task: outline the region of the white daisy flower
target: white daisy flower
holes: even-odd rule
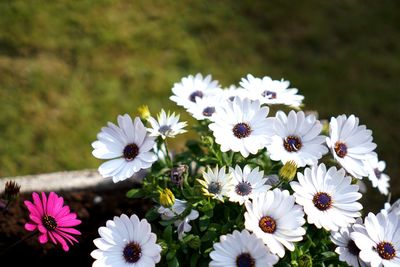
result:
[[[182,106],[187,109],[200,98],[213,95],[218,94],[221,89],[219,87],[218,81],[213,81],[210,74],[203,78],[202,74],[198,73],[196,76],[190,75],[186,77],[182,78],[180,83],[175,83],[172,89],[173,95],[169,99],[177,103],[177,105]]]
[[[204,119],[212,120],[212,116],[215,112],[217,106],[221,104],[221,100],[220,96],[207,96],[209,97],[205,97],[197,99],[196,103],[193,103],[187,110],[195,119],[200,120],[206,120]]]
[[[359,257],[360,250],[352,239],[351,240],[350,234],[354,231],[354,227],[356,228],[362,225],[362,218],[357,218],[356,224],[348,227],[343,227],[338,230],[340,231],[332,231],[330,239],[337,247],[335,250],[336,253],[339,254],[339,260],[346,263],[351,266],[356,267],[362,267],[367,266]]]
[[[163,207],[165,206],[160,206],[158,209],[158,213],[161,214],[161,218],[164,220],[169,220],[175,217],[180,215],[186,210],[187,206],[187,201],[183,200],[175,199],[173,206],[169,208]]]
[[[151,150],[155,143],[153,137],[148,136],[146,129],[140,119],[141,118],[135,117],[134,123],[128,114],[122,115],[124,116],[118,115],[118,126],[108,121],[107,127],[103,127],[97,137],[98,140],[92,143],[93,150],[92,153],[96,158],[110,160],[103,163],[98,169],[99,173],[104,177],[112,177],[115,183],[131,177],[140,170],[150,168],[157,159],[157,157]]]
[[[209,166],[207,172],[203,172],[203,179],[197,179],[198,182],[203,186],[202,191],[206,196],[210,196],[215,199],[217,199],[223,202],[224,201],[223,197],[228,195],[231,190],[233,186],[231,177],[228,173],[227,175],[225,166],[220,169],[219,170],[217,166],[213,171]]]
[[[376,153],[372,151],[376,148],[376,144],[372,142],[372,130],[367,130],[365,125],[359,125],[359,119],[353,115],[348,117],[345,115],[341,115],[336,118],[332,117],[330,123],[330,137],[327,137],[326,142],[328,146],[331,150],[334,157],[347,172],[356,178],[361,178],[369,174],[364,166],[364,160],[374,157],[376,157]]]
[[[259,171],[259,166],[253,169],[248,165],[244,166],[243,171],[237,164],[235,168],[236,169],[230,168],[230,172],[232,177],[232,182],[233,186],[228,194],[230,202],[238,202],[241,206],[247,199],[253,199],[261,193],[265,192],[271,188],[271,186],[265,184],[267,179],[263,177],[264,173],[263,171]]]
[[[199,216],[199,212],[196,210],[191,210],[190,214],[186,216],[183,220],[178,220],[174,222],[174,223],[177,228],[178,236],[179,240],[182,240],[186,233],[191,231],[192,227],[189,223],[190,223],[190,221],[197,219]]]
[[[151,125],[151,128],[146,129],[150,132],[150,136],[156,137],[160,136],[164,139],[168,137],[172,138],[179,134],[187,132],[183,128],[187,126],[187,122],[179,122],[179,115],[175,115],[175,113],[169,114],[167,115],[163,108],[158,115],[157,120],[152,117],[148,117],[148,121]]]
[[[278,111],[276,114],[276,119],[274,124],[275,136],[272,137],[272,142],[266,146],[272,160],[280,161],[284,164],[289,161],[294,161],[299,167],[303,167],[307,165],[314,165],[328,150],[325,144],[325,136],[320,135],[322,128],[322,124],[316,119],[314,115],[305,116],[304,111],[296,112],[291,110],[287,117],[284,112]]]
[[[308,223],[313,224],[318,228],[324,227],[327,230],[338,231],[338,227],[345,227],[355,222],[355,218],[360,217],[360,213],[362,206],[358,201],[362,195],[358,192],[359,186],[351,184],[352,178],[346,175],[344,169],[337,170],[336,167],[331,167],[327,172],[325,164],[321,164],[304,170],[304,175],[298,172],[298,182],[294,181],[290,183],[291,187],[295,191],[294,195],[298,204],[302,205],[307,216]]]
[[[249,94],[249,98],[253,100],[259,100],[263,104],[282,104],[297,107],[301,106],[304,96],[297,94],[299,89],[293,88],[288,88],[290,84],[289,81],[281,80],[272,80],[270,77],[266,76],[262,78],[257,78],[250,74],[248,74],[246,78],[242,78],[240,84],[243,88],[247,90]]]
[[[92,267],[97,267],[144,266],[148,267],[153,266],[160,261],[161,247],[156,242],[157,236],[151,232],[151,227],[146,219],[139,220],[139,219],[136,215],[132,215],[129,219],[128,215],[123,214],[119,217],[115,216],[113,220],[108,220],[105,227],[100,227],[99,230],[100,238],[95,239],[93,242],[98,249],[91,252],[91,255],[95,260]]]
[[[247,94],[247,92],[245,89],[236,87],[235,85],[231,85],[227,88],[225,88],[219,92],[222,99],[227,100],[234,101],[232,100],[236,97],[245,98]]]
[[[277,188],[271,191],[261,194],[251,202],[247,200],[245,204],[247,212],[245,214],[245,228],[253,232],[257,237],[261,238],[271,251],[282,258],[285,254],[285,247],[291,251],[294,251],[294,243],[302,240],[306,232],[302,225],[305,223],[304,214],[302,207],[296,204],[293,196],[291,196],[287,190],[282,191]]]
[[[364,225],[355,229],[350,235],[361,251],[359,255],[364,262],[369,263],[372,267],[385,266],[400,266],[400,217],[394,213],[384,214],[379,212],[376,216],[372,213],[369,213],[365,220]]]
[[[377,157],[373,157],[365,161],[365,165],[368,171],[368,177],[372,183],[373,187],[378,189],[379,190],[381,194],[388,195],[390,184],[389,186],[390,177],[386,174],[382,172],[386,169],[386,165],[385,161],[379,161]]]
[[[251,154],[255,154],[267,144],[273,132],[273,124],[274,118],[267,118],[269,107],[260,107],[259,101],[253,102],[246,98],[242,99],[237,97],[232,101],[226,101],[220,106],[216,107],[216,111],[213,116],[213,122],[208,126],[213,132],[216,143],[220,144],[222,153],[230,150],[241,153],[243,157],[247,157]]]
[[[214,243],[214,251],[210,252],[210,257],[212,260],[209,265],[211,267],[234,267],[238,266],[261,267],[267,267],[272,266],[278,262],[279,258],[268,250],[263,243],[261,239],[257,238],[254,234],[250,234],[247,230],[242,230],[242,233],[236,230],[231,234],[220,236],[220,242]]]

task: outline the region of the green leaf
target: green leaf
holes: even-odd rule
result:
[[[172,225],[167,226],[164,230],[163,235],[163,239],[168,243],[166,244],[171,244],[172,242]]]
[[[178,267],[180,266],[178,261],[176,257],[175,256],[172,260],[168,261],[168,267]]]
[[[206,241],[213,240],[217,237],[217,233],[216,233],[213,231],[207,231],[203,236],[201,239],[201,241],[204,241],[202,242]]]
[[[159,222],[159,224],[166,227],[167,226],[169,226],[173,224],[174,222],[174,220],[163,220]]]
[[[202,232],[206,230],[208,228],[210,221],[210,217],[206,215],[205,215],[201,217],[200,216],[199,223],[200,231]]]
[[[151,222],[155,220],[159,217],[159,214],[156,209],[151,209],[146,213],[145,218],[150,222]]]
[[[199,255],[197,254],[192,254],[190,261],[190,267],[195,267],[197,266],[197,262],[199,258]]]
[[[126,193],[126,196],[129,198],[140,198],[145,196],[145,191],[140,188],[134,188],[130,190]]]
[[[196,249],[198,249],[199,248],[201,243],[200,238],[199,236],[190,234],[186,236],[182,239],[183,243],[188,244],[191,248]]]
[[[321,255],[325,258],[330,258],[335,257],[338,255],[334,252],[330,251],[325,251],[327,252],[322,252]]]

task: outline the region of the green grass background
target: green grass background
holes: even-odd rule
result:
[[[399,173],[400,145],[399,123],[400,49],[400,2],[383,0],[311,1],[141,1],[81,0],[36,1],[0,0],[0,176],[9,176],[97,167],[100,162],[91,156],[90,143],[95,140],[97,131],[108,121],[115,121],[117,115],[125,112],[135,115],[138,105],[147,104],[153,113],[162,108],[177,109],[169,99],[171,86],[182,77],[192,73],[210,73],[225,86],[236,83],[247,73],[288,79],[305,97],[306,108],[318,110],[321,118],[354,113],[373,131],[379,156],[388,162],[387,172],[391,175],[395,193],[400,193]]]

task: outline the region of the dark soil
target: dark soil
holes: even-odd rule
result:
[[[28,219],[29,213],[23,202],[25,200],[32,200],[31,194],[22,194],[18,200],[12,204],[6,213],[0,212],[0,267],[7,267],[26,266],[55,267],[74,266],[79,267],[92,266],[93,260],[89,254],[95,249],[93,240],[99,236],[97,231],[100,226],[104,226],[107,220],[109,220],[124,213],[130,215],[134,213],[142,218],[152,205],[151,201],[139,199],[130,199],[125,196],[126,192],[132,187],[132,183],[116,188],[111,188],[92,189],[73,191],[59,191],[58,194],[64,198],[65,204],[70,206],[72,212],[76,212],[79,218],[83,222],[76,228],[83,233],[78,237],[79,243],[71,246],[69,252],[64,252],[60,245],[55,245],[48,243],[45,245],[41,245],[36,236],[26,240],[9,250],[4,254],[1,253],[11,245],[32,233],[24,230],[24,225]],[[373,189],[369,189],[368,193],[364,195],[362,200],[365,210],[364,216],[369,211],[379,211],[383,206],[385,197],[382,196]]]
[[[37,266],[44,267],[49,266],[53,267],[74,266],[92,266],[93,260],[89,253],[95,249],[93,240],[99,236],[97,230],[100,226],[104,226],[107,220],[111,219],[115,216],[123,213],[130,215],[134,213],[143,218],[146,212],[151,206],[151,202],[139,199],[129,199],[124,195],[130,188],[117,188],[119,189],[95,191],[94,189],[69,192],[56,192],[64,198],[65,204],[70,206],[72,212],[76,212],[79,218],[83,222],[76,228],[83,234],[78,237],[79,243],[71,246],[69,252],[64,252],[60,245],[55,245],[48,243],[44,246],[40,244],[36,236],[24,241],[2,254],[6,248],[32,233],[24,230],[24,225],[29,218],[29,213],[23,202],[25,200],[32,200],[31,194],[22,194],[18,200],[11,205],[7,212],[3,213],[0,212],[0,266],[4,267],[13,266]]]

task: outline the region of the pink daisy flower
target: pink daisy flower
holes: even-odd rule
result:
[[[68,251],[69,249],[68,243],[73,244],[73,242],[79,242],[71,235],[79,235],[82,233],[71,227],[79,225],[82,222],[76,218],[76,213],[71,213],[69,207],[64,205],[64,199],[53,192],[50,192],[48,199],[43,191],[41,199],[38,193],[34,192],[32,195],[33,203],[29,201],[24,202],[30,213],[29,218],[30,216],[31,221],[25,224],[25,229],[29,231],[34,231],[38,230],[40,234],[39,237],[39,242],[42,244],[48,243],[49,239],[55,244],[60,243],[64,251]]]

